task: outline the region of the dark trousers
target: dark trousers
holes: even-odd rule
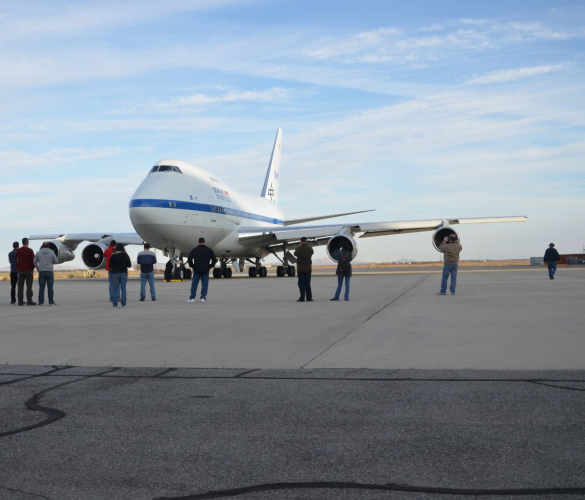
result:
[[[11,288],[11,303],[15,303],[16,301],[16,290],[18,282],[18,272],[11,272],[10,274]]]
[[[33,292],[32,288],[33,280],[33,271],[28,271],[24,272],[18,272],[18,303],[23,305],[24,301],[23,297],[24,295],[24,287],[25,281],[27,288],[26,295],[27,299],[27,303],[33,303]]]
[[[307,300],[312,300],[311,279],[311,273],[298,273],[298,285],[300,293],[300,300],[305,300],[305,296]]]

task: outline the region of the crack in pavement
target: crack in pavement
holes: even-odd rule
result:
[[[299,368],[305,368],[309,364],[322,355],[348,336],[354,332],[371,319],[378,314],[384,310],[403,296],[410,291],[426,280],[430,275],[424,276],[424,278],[413,285],[396,297],[383,307],[371,315],[364,321],[351,330],[351,331],[344,335],[328,347],[319,353]]]
[[[6,486],[0,485],[0,489],[1,489],[30,496],[37,498],[42,498],[46,500],[52,500],[52,499],[46,496],[34,493],[24,491],[12,488]]]
[[[56,372],[62,371],[73,367],[71,366],[60,367],[56,366],[52,366],[53,370],[48,371],[40,374],[29,375],[22,378],[17,379],[0,383],[0,386],[8,385],[25,380],[33,379],[36,378],[50,375]]]
[[[51,424],[65,417],[66,413],[60,410],[53,408],[45,407],[39,404],[42,398],[48,393],[62,387],[108,373],[116,370],[119,368],[114,368],[98,374],[89,375],[70,381],[59,384],[34,394],[25,404],[26,408],[32,411],[39,411],[47,415],[46,419],[37,423],[0,433],[0,438],[9,436],[25,432]]]
[[[536,385],[540,385],[557,389],[566,390],[578,391],[585,392],[585,388],[580,388],[563,386],[548,384],[544,382],[540,381],[528,381],[531,383]]]
[[[382,484],[371,484],[355,482],[333,482],[298,482],[270,483],[225,490],[218,490],[178,497],[158,497],[153,500],[204,500],[238,496],[253,493],[269,491],[306,489],[332,489],[411,492],[420,493],[429,493],[451,495],[500,496],[549,495],[585,495],[585,487],[516,489],[472,489],[414,486],[394,483]]]

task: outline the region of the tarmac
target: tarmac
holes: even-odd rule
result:
[[[354,275],[349,302],[330,302],[336,279],[328,274],[313,277],[314,303],[298,303],[295,278],[210,280],[209,302],[188,304],[189,283],[157,283],[157,301],[138,302],[139,282],[129,281],[129,307],[115,310],[108,302],[107,281],[99,279],[57,281],[54,307],[0,305],[0,500],[170,500],[234,498],[249,500],[308,500],[517,499],[585,498],[585,410],[584,269],[562,268],[551,281],[543,269],[517,269],[460,271],[456,296],[437,296],[440,277],[435,271]],[[2,281],[3,296],[8,297],[8,284]]]
[[[21,365],[69,365],[82,366],[281,369],[354,368],[388,369],[585,370],[583,325],[585,318],[583,308],[585,268],[561,268],[555,280],[549,280],[545,269],[525,267],[516,269],[460,271],[456,296],[438,296],[440,277],[439,271],[355,274],[351,280],[350,301],[331,302],[337,280],[332,273],[313,276],[314,302],[297,303],[298,291],[295,278],[275,278],[211,279],[207,303],[188,303],[190,282],[166,283],[157,279],[157,301],[139,302],[139,280],[131,279],[128,285],[128,307],[114,309],[108,300],[108,288],[106,279],[74,279],[55,282],[55,307],[0,305],[2,321],[0,364]],[[8,299],[9,282],[1,282],[4,295]]]

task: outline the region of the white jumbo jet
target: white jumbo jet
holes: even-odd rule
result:
[[[218,257],[221,266],[214,269],[213,276],[217,278],[232,276],[231,264],[236,271],[243,272],[248,260],[250,277],[267,277],[267,268],[261,264],[264,257],[273,255],[283,264],[277,267],[277,276],[294,276],[296,260],[291,252],[300,244],[300,238],[306,236],[312,246],[325,245],[330,258],[343,241],[347,242],[355,259],[358,249],[355,237],[360,232],[360,238],[427,231],[433,231],[432,243],[437,251],[441,241],[450,234],[457,234],[451,225],[508,222],[525,222],[526,216],[487,217],[481,218],[455,218],[409,221],[353,223],[291,227],[303,223],[371,211],[370,210],[286,220],[278,207],[280,184],[282,133],[280,127],[277,132],[261,195],[257,196],[239,194],[219,178],[187,162],[169,159],[162,160],[155,164],[135,192],[129,203],[130,219],[137,233],[95,233],[32,235],[29,240],[48,240],[60,263],[75,259],[74,251],[81,242],[90,241],[81,254],[83,262],[91,270],[105,267],[104,252],[113,238],[119,243],[139,245],[146,241],[161,251],[174,265],[175,278],[190,278],[190,270],[185,268],[183,261],[202,236]]]

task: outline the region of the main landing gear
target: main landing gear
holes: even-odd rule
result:
[[[280,259],[278,255],[274,251],[273,255],[281,261],[282,265],[278,266],[276,270],[277,272],[277,277],[282,277],[287,276],[292,277],[296,276],[296,269],[294,265],[289,265],[289,257],[294,258],[287,250],[285,244],[284,246],[283,259]]]
[[[292,277],[296,276],[296,270],[295,266],[289,265],[285,265],[287,266],[278,266],[277,269],[277,275],[278,277],[282,277],[287,276]]]
[[[227,266],[227,259],[222,258],[221,260],[220,258],[220,266],[219,268],[215,267],[213,269],[213,277],[216,278],[231,278],[232,276],[232,270],[231,268]]]
[[[253,267],[250,267],[248,271],[249,275],[249,277],[253,278],[258,277],[267,277],[268,272],[266,267],[261,265],[260,259],[256,258],[255,262],[250,259],[246,259],[253,264]]]

